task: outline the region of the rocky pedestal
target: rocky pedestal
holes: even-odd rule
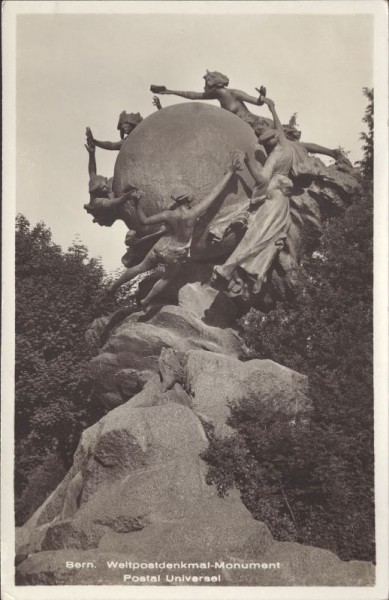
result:
[[[331,552],[298,544],[275,541],[265,524],[253,519],[234,489],[225,499],[218,496],[214,487],[206,483],[207,468],[201,453],[208,447],[205,424],[212,424],[221,436],[233,433],[227,423],[229,404],[251,396],[261,405],[288,416],[309,418],[310,405],[304,376],[268,360],[239,361],[240,341],[234,329],[217,327],[203,321],[215,301],[215,292],[199,284],[189,284],[181,290],[178,306],[164,306],[154,316],[142,321],[140,314],[131,315],[113,330],[101,353],[92,363],[91,369],[96,375],[96,394],[111,410],[98,422],[83,433],[71,469],[63,481],[18,533],[18,554],[17,583],[21,585],[102,584],[209,585],[210,581],[216,585],[337,585],[346,586],[373,585],[375,568],[370,564],[357,561],[343,562]],[[149,563],[148,568],[136,570],[128,563]],[[165,563],[177,563],[177,568],[169,569]],[[136,580],[147,575],[156,579]],[[186,563],[200,563],[191,567]]]

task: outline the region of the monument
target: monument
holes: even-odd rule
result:
[[[308,420],[312,406],[305,376],[269,360],[242,360],[242,342],[237,331],[237,319],[252,307],[267,312],[293,296],[302,258],[318,247],[323,220],[348,206],[359,185],[356,171],[342,157],[329,167],[309,155],[306,147],[286,136],[273,104],[260,89],[260,103],[267,104],[273,116],[254,131],[243,102],[251,102],[242,92],[227,89],[228,79],[218,73],[207,73],[205,93],[195,96],[154,87],[154,93],[172,93],[196,100],[218,98],[221,108],[195,101],[163,108],[141,120],[120,144],[112,184],[97,176],[94,137],[88,131],[90,201],[85,207],[98,225],[114,227],[116,219],[124,221],[129,231],[125,240],[129,249],[123,260],[128,270],[114,283],[111,292],[136,275],[157,267],[165,270],[146,277],[138,291],[139,306],[100,318],[91,328],[101,347],[88,366],[93,388],[91,399],[107,408],[107,415],[83,433],[71,468],[63,481],[18,533],[18,560],[17,581],[20,585],[81,584],[121,584],[278,585],[368,585],[374,582],[374,566],[362,561],[344,562],[327,550],[275,540],[266,525],[253,519],[236,490],[223,499],[207,481],[206,465],[202,457],[212,431],[224,439],[234,434],[227,422],[231,404],[250,396],[260,405],[295,422]],[[155,564],[154,580],[111,565]],[[179,565],[173,577],[167,570],[166,563]],[[99,570],[78,569],[75,564],[90,564]],[[195,565],[189,575],[185,569],[185,560]],[[326,151],[321,146],[311,146],[311,152]],[[261,566],[241,571],[248,563]],[[101,337],[101,326],[109,326]]]

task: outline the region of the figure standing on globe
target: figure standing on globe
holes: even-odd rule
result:
[[[191,92],[170,90],[163,86],[156,86],[152,85],[150,89],[153,93],[166,95],[170,94],[193,100],[218,100],[222,108],[227,110],[240,117],[254,128],[260,126],[263,130],[274,125],[270,119],[258,116],[248,110],[245,104],[245,102],[259,106],[263,105],[263,98],[266,94],[266,89],[262,86],[259,91],[259,97],[256,98],[240,90],[228,88],[229,81],[228,77],[218,72],[212,72],[208,71],[203,77],[205,81],[204,92]]]

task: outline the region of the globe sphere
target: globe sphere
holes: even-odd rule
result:
[[[238,117],[226,110],[206,103],[188,102],[171,106],[155,112],[143,120],[126,139],[119,153],[115,166],[113,187],[116,197],[132,185],[143,190],[145,195],[141,206],[148,216],[170,208],[175,204],[170,194],[179,185],[184,185],[190,189],[194,204],[203,199],[223,177],[231,162],[231,154],[235,149],[254,154],[257,141],[254,133],[250,126]],[[222,254],[229,247],[226,239],[218,244],[211,244],[210,230],[212,223],[219,222],[248,201],[253,185],[253,181],[246,168],[233,177],[224,191],[198,223],[193,240],[191,252],[193,257],[206,258]],[[130,216],[131,225],[139,234],[150,233],[161,226],[144,228],[137,220],[135,206],[125,209]]]

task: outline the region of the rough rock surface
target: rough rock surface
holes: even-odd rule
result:
[[[149,379],[142,391],[110,412],[82,435],[72,468],[64,480],[19,532],[17,582],[22,585],[98,584],[124,584],[123,576],[134,571],[109,568],[108,561],[159,562],[210,562],[210,566],[189,571],[190,575],[217,576],[216,585],[368,585],[374,583],[373,565],[356,561],[345,563],[330,552],[293,543],[276,542],[265,525],[253,519],[235,489],[225,498],[218,497],[214,488],[206,483],[207,468],[201,457],[208,444],[202,423],[206,419],[221,428],[225,427],[229,402],[237,402],[248,395],[292,416],[309,413],[310,403],[305,394],[305,377],[270,361],[253,360],[243,363],[234,356],[194,349],[182,354],[167,348],[160,357],[160,367],[168,384],[163,387],[157,374]],[[271,563],[270,568],[230,569],[229,563]],[[173,572],[162,569],[148,574],[161,574],[159,584],[176,585],[184,582],[165,579]],[[81,569],[66,568],[66,561],[91,563],[92,567]],[[174,576],[189,575],[186,568],[173,571]]]
[[[130,315],[114,328],[107,342],[103,347],[99,355],[90,361],[89,372],[94,382],[94,398],[108,408],[113,408],[126,401],[142,389],[149,379],[159,372],[159,361],[161,352],[165,347],[185,354],[195,348],[237,357],[240,353],[241,341],[236,331],[228,326],[234,319],[236,311],[231,301],[208,285],[196,282],[185,284],[178,293],[178,306],[164,306],[155,310],[151,309],[147,316],[139,312]]]

